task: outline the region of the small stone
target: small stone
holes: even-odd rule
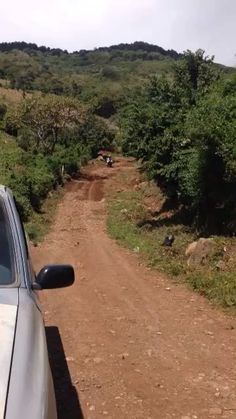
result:
[[[102,359],[98,357],[95,357],[93,360],[95,364],[100,364],[102,361]]]
[[[95,411],[95,406],[93,405],[92,404],[89,408],[90,411]]]
[[[231,392],[230,388],[225,386],[226,387],[221,388],[221,395],[226,398],[226,397],[230,396]]]
[[[212,408],[209,410],[209,414],[213,416],[216,415],[221,415],[222,413],[222,409],[218,407],[213,407],[215,408]]]
[[[69,362],[73,362],[76,360],[72,357],[66,357],[66,361]]]
[[[121,353],[121,357],[123,360],[126,359],[129,355],[129,353],[123,353],[122,355]]]
[[[227,405],[228,410],[236,410],[236,400],[232,400],[231,403],[230,401],[228,407]]]
[[[107,411],[103,411],[103,415],[108,415],[108,412]]]
[[[236,328],[232,325],[231,325],[227,327],[226,326],[226,330],[233,330]]]
[[[228,268],[227,267],[226,263],[222,260],[220,260],[216,265],[217,270],[220,271],[224,271]]]
[[[116,317],[116,320],[120,322],[121,320],[125,320],[125,317],[123,316],[118,316],[120,317]]]
[[[214,335],[213,332],[209,331],[206,331],[206,334],[210,336],[213,336]]]
[[[170,287],[166,287],[165,289],[166,291],[170,291],[172,289]]]
[[[181,419],[191,419],[191,417],[189,416],[181,416]]]

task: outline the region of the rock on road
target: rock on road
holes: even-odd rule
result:
[[[71,288],[44,291],[41,296],[44,311],[50,358],[54,377],[60,419],[92,418],[139,419],[159,419],[176,418],[181,419],[236,418],[236,344],[235,319],[212,307],[206,300],[190,291],[184,286],[175,284],[156,272],[151,272],[140,264],[138,256],[119,247],[106,233],[106,207],[104,191],[116,184],[116,174],[122,171],[135,170],[134,164],[123,159],[111,170],[103,166],[89,166],[82,178],[67,185],[66,192],[58,207],[55,220],[44,242],[32,250],[36,270],[49,263],[71,263],[76,269],[76,282]]]

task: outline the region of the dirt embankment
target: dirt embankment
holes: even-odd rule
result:
[[[72,419],[81,418],[144,419],[159,419],[176,418],[181,419],[236,418],[236,376],[235,371],[236,323],[234,319],[211,307],[207,301],[183,287],[175,285],[157,273],[153,273],[140,265],[138,257],[121,248],[107,236],[105,225],[106,216],[105,195],[108,188],[117,187],[116,173],[135,171],[134,163],[123,159],[112,169],[95,165],[86,169],[82,178],[71,183],[58,207],[56,219],[49,233],[42,244],[33,250],[36,269],[47,263],[70,263],[74,265],[77,279],[73,287],[62,290],[42,292],[42,300],[45,313],[46,328],[59,408],[59,418]]]

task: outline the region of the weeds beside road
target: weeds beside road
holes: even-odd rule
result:
[[[155,211],[155,208],[160,208],[163,199],[158,188],[147,182],[140,182],[138,171],[120,172],[117,188],[111,193],[108,208],[108,219],[107,224],[109,234],[121,244],[134,252],[138,253],[148,266],[169,274],[176,282],[185,282],[198,292],[218,304],[226,308],[236,308],[236,257],[232,255],[231,261],[224,271],[218,270],[218,264],[222,257],[224,248],[234,248],[234,239],[222,237],[213,237],[217,249],[206,265],[195,268],[188,267],[185,252],[188,245],[196,239],[195,235],[190,226],[183,225],[167,212]],[[164,247],[162,243],[166,235],[171,233],[176,237],[172,247]],[[151,203],[152,208],[147,206]]]

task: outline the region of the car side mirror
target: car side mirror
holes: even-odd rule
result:
[[[33,285],[33,289],[41,290],[44,289],[51,289],[65,287],[69,286],[73,284],[75,279],[74,268],[70,265],[47,265],[41,269],[37,276],[36,275],[36,280]]]

